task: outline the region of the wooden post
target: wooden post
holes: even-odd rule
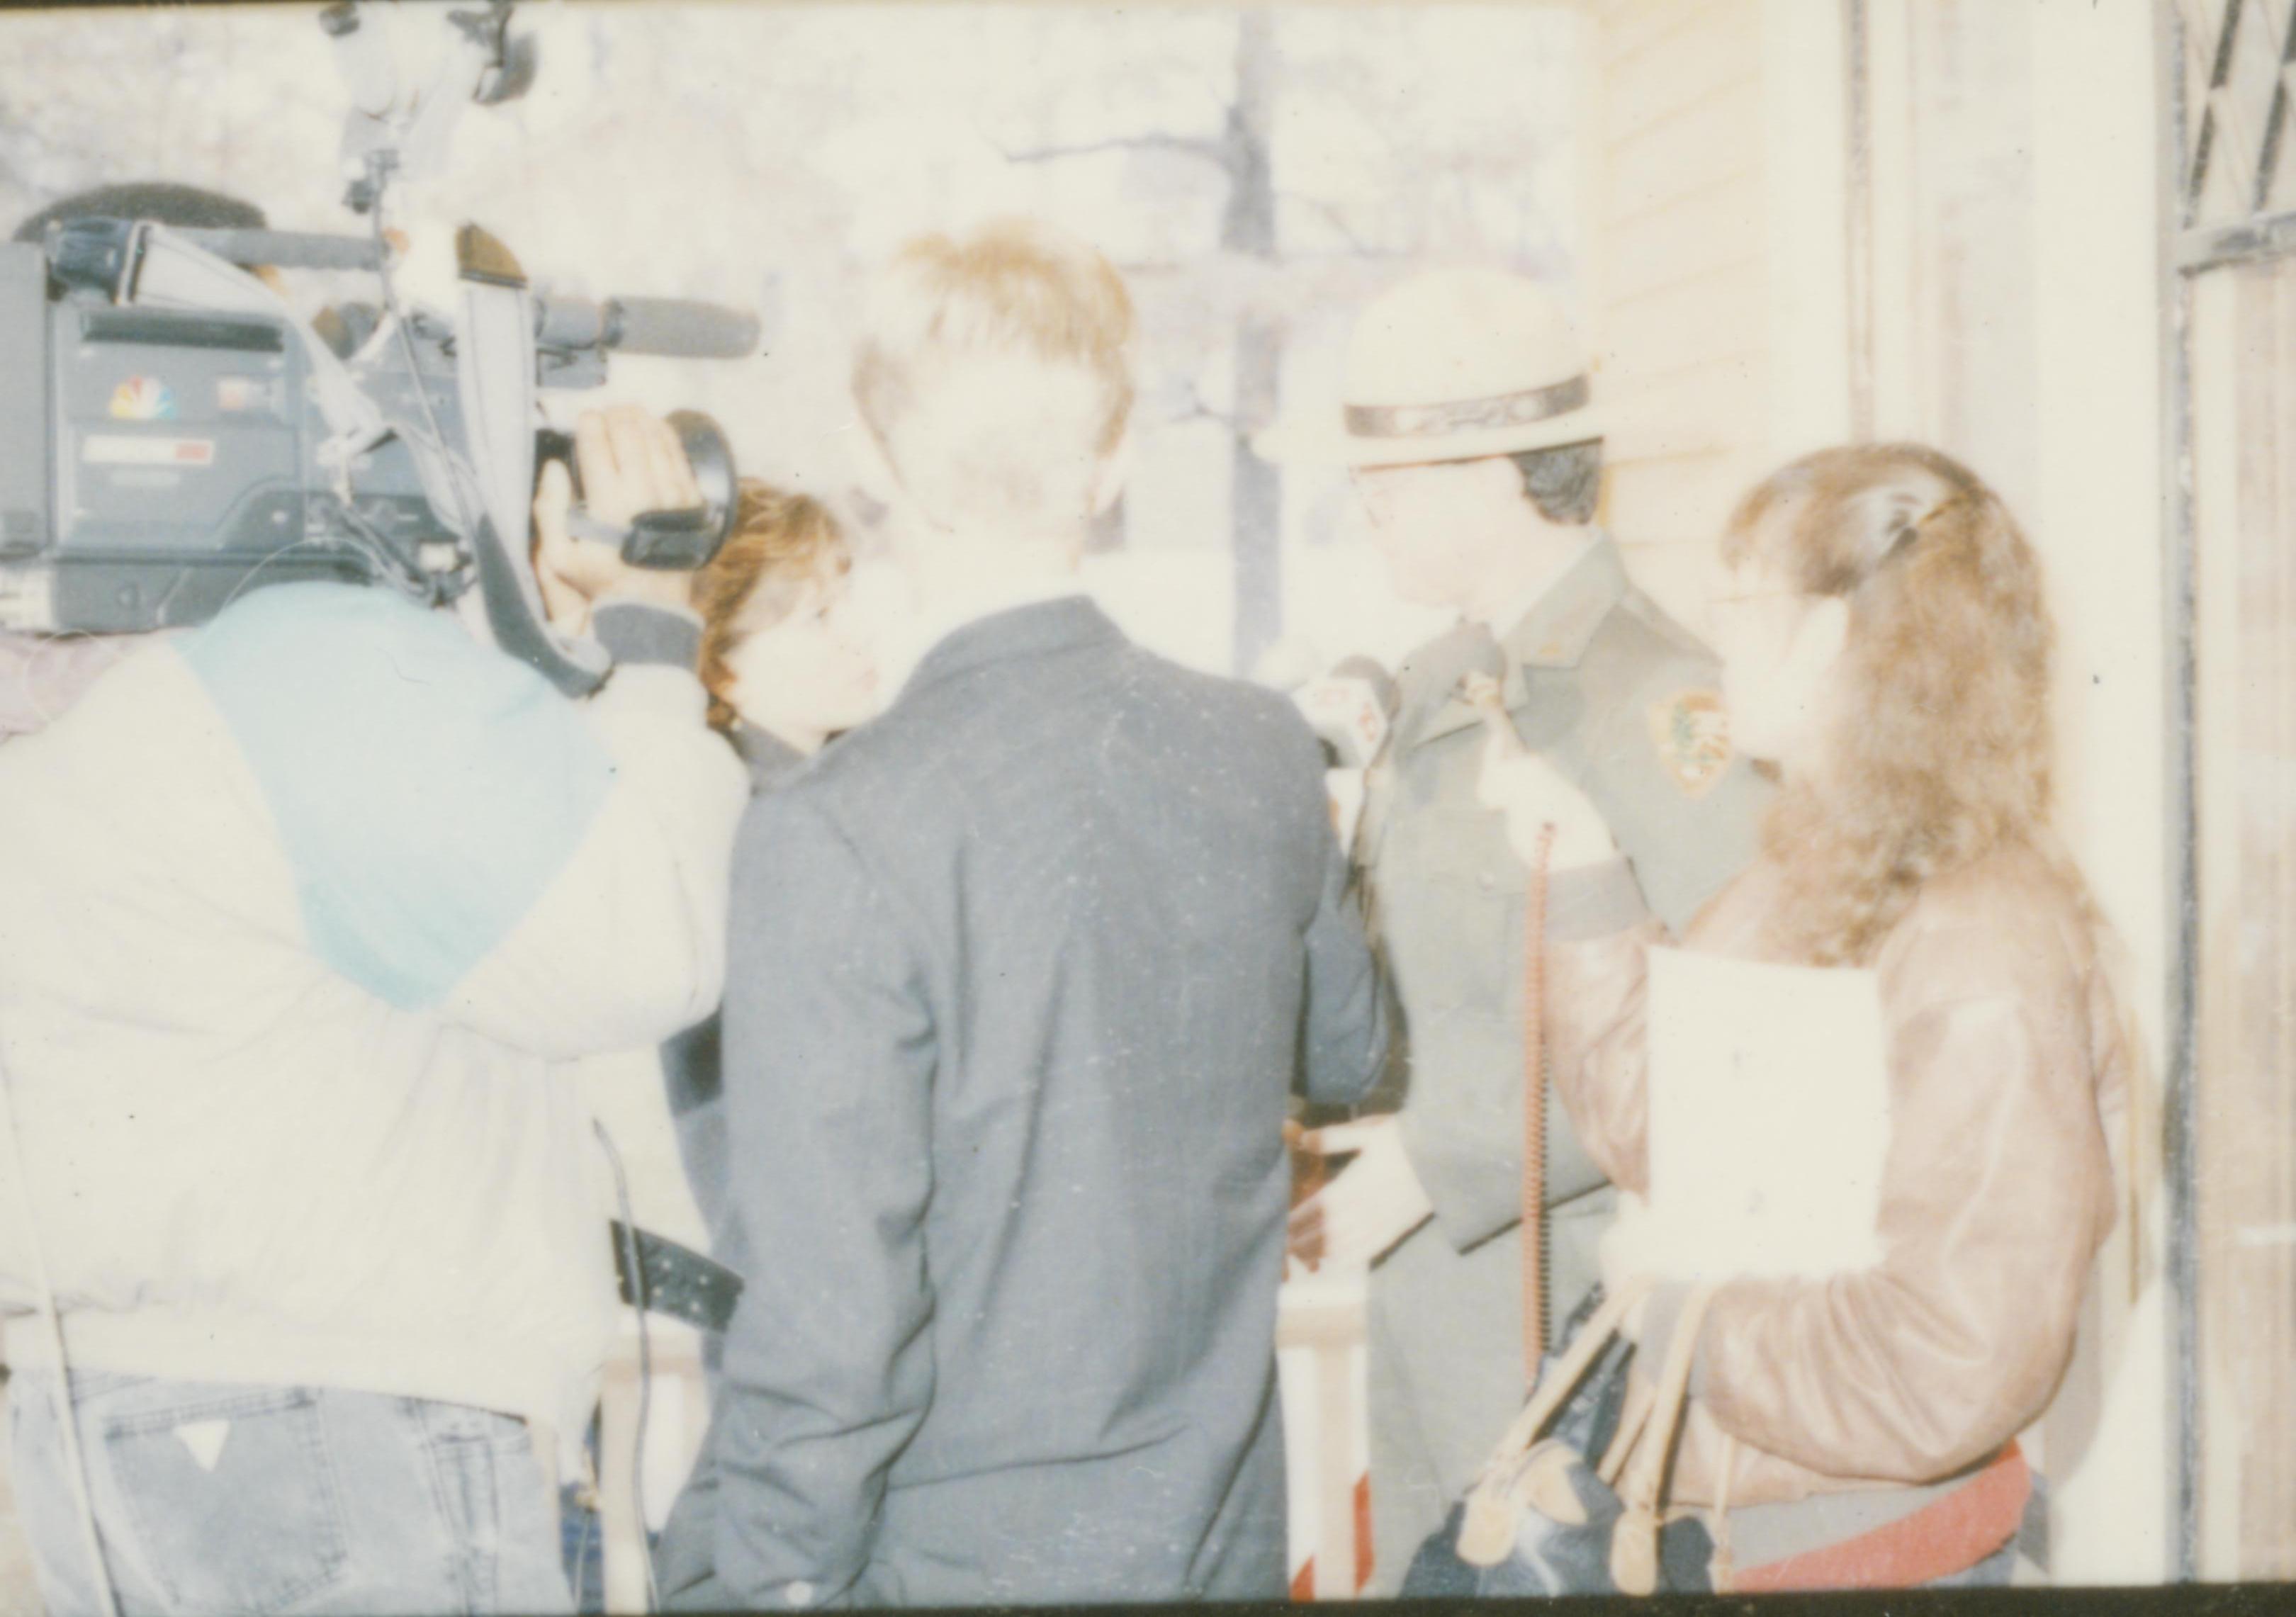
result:
[[[1231,531],[1234,594],[1232,668],[1239,675],[1249,673],[1259,656],[1283,632],[1281,471],[1254,453],[1250,437],[1275,419],[1283,338],[1281,324],[1269,311],[1248,305],[1238,317],[1234,350],[1234,396],[1231,459]],[[1263,9],[1243,12],[1237,20],[1234,99],[1230,105],[1222,147],[1230,188],[1221,234],[1222,250],[1267,262],[1275,259],[1275,204],[1269,151],[1276,62],[1273,13]]]

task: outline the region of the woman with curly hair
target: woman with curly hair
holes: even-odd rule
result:
[[[1919,446],[1828,449],[1788,464],[1746,496],[1727,525],[1713,624],[1734,744],[1780,772],[1759,858],[1691,923],[1682,948],[1749,961],[1872,971],[1881,1003],[1891,1130],[1880,1199],[1880,1262],[1820,1280],[1739,1277],[1719,1285],[1698,1325],[1671,1500],[1722,1513],[1738,1590],[2007,1581],[2034,1482],[2015,1440],[2045,1412],[2067,1367],[2094,1255],[2115,1220],[2111,1118],[2123,1104],[2135,1047],[2103,963],[2108,940],[2085,882],[2050,834],[2049,625],[2036,556],[1997,497],[1962,464]],[[1622,1190],[1648,1193],[1646,949],[1666,936],[1651,920],[1604,938],[1554,945],[1546,965],[1548,1039],[1557,1091],[1594,1155]],[[1592,811],[1554,776],[1495,753],[1488,785],[1521,848],[1554,825],[1557,864],[1616,857]],[[1685,1287],[1660,1285],[1639,1311],[1637,1363],[1660,1365],[1684,1314]]]

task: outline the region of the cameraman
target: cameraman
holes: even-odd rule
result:
[[[654,1041],[704,1015],[719,993],[729,845],[746,794],[741,767],[705,726],[687,576],[631,570],[611,549],[568,537],[566,478],[554,466],[537,500],[537,567],[561,622],[584,617],[618,664],[602,694],[578,705],[443,615],[375,588],[298,583],[256,590],[188,636],[160,637],[118,662],[46,729],[0,746],[0,1063],[16,1135],[0,1168],[24,1193],[0,1193],[0,1294],[20,1510],[52,1613],[102,1609],[61,1415],[68,1399],[40,1308],[59,1313],[86,1498],[118,1601],[126,1610],[567,1611],[572,1604],[561,1564],[553,1435],[586,1424],[615,1302],[588,1115],[554,1062]],[[577,443],[592,513],[609,521],[695,500],[690,468],[665,424],[628,409],[583,418]]]

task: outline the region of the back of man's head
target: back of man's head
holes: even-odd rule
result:
[[[855,363],[854,387],[860,411],[905,490],[931,519],[952,526],[1037,531],[1087,521],[1107,463],[1122,439],[1134,394],[1129,356],[1136,319],[1129,297],[1116,269],[1095,249],[1034,222],[1011,219],[987,226],[959,240],[937,234],[913,240],[896,255],[873,290]]]
[[[92,218],[147,219],[184,229],[264,229],[268,225],[264,210],[254,205],[220,193],[172,182],[133,182],[99,186],[60,199],[21,221],[10,238],[16,243],[38,242],[50,223]]]

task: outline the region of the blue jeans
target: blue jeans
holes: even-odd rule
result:
[[[525,1424],[508,1416],[447,1403],[323,1388],[189,1383],[82,1371],[70,1378],[94,1514],[123,1617],[150,1613],[571,1613],[556,1520]],[[72,1488],[53,1374],[20,1373],[9,1382],[15,1491],[50,1617],[81,1617],[102,1610]]]

